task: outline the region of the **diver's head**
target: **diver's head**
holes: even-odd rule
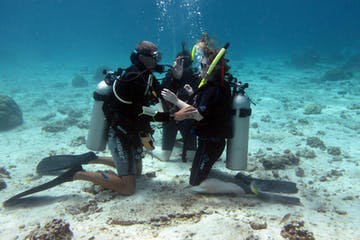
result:
[[[191,56],[194,63],[193,64],[194,68],[197,69],[198,72],[201,78],[205,78],[207,71],[216,55],[214,47],[214,42],[207,33],[203,33],[201,38],[195,44],[192,49]]]
[[[183,59],[183,65],[184,63],[183,67],[186,68],[187,68],[191,66],[193,61],[192,58],[191,53],[187,50],[186,49],[185,43],[186,42],[182,41],[182,51],[181,51],[177,54],[176,58],[180,58],[179,57]]]
[[[158,63],[161,59],[161,54],[156,45],[153,43],[149,41],[140,41],[142,42],[138,43],[134,51],[131,56],[131,61],[136,65],[142,64],[145,68],[150,69],[152,69],[156,67]]]
[[[227,63],[229,62],[224,56],[226,49],[230,46],[228,42],[223,48],[219,49],[213,47],[214,45],[208,34],[204,33],[202,37],[194,46],[192,50],[192,57],[194,60],[194,65],[198,67],[200,78],[201,76],[202,80],[199,85],[199,88],[208,82],[219,83],[222,88],[225,83],[225,78],[228,74],[230,67]]]
[[[208,70],[212,62],[216,56],[217,52],[213,48],[208,45],[202,45],[200,46],[198,45],[196,50],[198,55],[197,58],[198,64],[199,74],[201,78],[205,78]]]
[[[224,74],[225,74],[230,70],[230,66],[228,64],[229,59],[227,59],[223,56],[217,63],[214,67],[211,73],[207,76],[206,75],[209,68],[218,54],[220,50],[221,49],[215,49],[207,48],[206,51],[206,56],[202,61],[200,64],[200,74],[202,78],[207,77],[207,81],[211,82],[218,81],[219,83],[224,80]]]

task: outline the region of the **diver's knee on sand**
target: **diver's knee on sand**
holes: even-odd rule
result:
[[[114,191],[119,193],[123,195],[131,195],[135,193],[136,183],[136,181],[135,176],[131,175],[127,176],[119,176],[113,173],[90,172],[88,172],[80,171],[75,174],[73,179],[76,180],[80,180],[89,181],[95,184],[103,186],[103,187]]]
[[[163,162],[164,161],[169,161],[171,156],[172,152],[171,150],[162,150],[160,156]]]
[[[158,160],[166,162],[167,161],[169,161],[172,153],[172,150],[164,150],[158,147],[157,147],[150,153],[153,157],[154,155]]]

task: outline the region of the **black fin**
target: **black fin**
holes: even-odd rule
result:
[[[273,193],[297,193],[298,191],[295,183],[286,181],[272,180],[265,180],[251,177],[243,174],[239,172],[235,176],[224,173],[214,169],[210,172],[209,176],[223,180],[235,183],[243,189],[246,194],[254,194],[259,198],[266,201],[285,204],[296,205],[301,205],[300,199],[296,197],[285,196]]]
[[[253,181],[254,183],[261,191],[279,193],[289,193],[289,194],[298,192],[298,187],[297,189],[296,183],[285,181],[272,180],[268,180],[254,179]]]
[[[298,187],[297,189],[296,183],[287,181],[275,180],[267,180],[249,177],[241,173],[239,173],[234,177],[249,186],[253,182],[259,190],[264,192],[285,193],[297,193],[298,191]]]
[[[12,206],[16,204],[20,198],[35,193],[54,187],[66,182],[73,181],[73,177],[76,172],[81,171],[84,169],[79,165],[74,167],[63,173],[63,174],[48,182],[35,187],[20,193],[3,202],[3,206],[6,207]]]
[[[89,163],[92,160],[94,160],[98,158],[95,153],[90,151],[90,152],[78,155],[57,155],[44,158],[38,163],[36,170],[38,175],[52,175],[56,174],[61,173],[65,170],[67,170],[76,166]]]
[[[285,204],[296,205],[301,205],[300,199],[296,197],[285,196],[271,193],[265,192],[258,190],[256,194],[256,196],[263,200],[270,201],[268,202],[273,202]]]

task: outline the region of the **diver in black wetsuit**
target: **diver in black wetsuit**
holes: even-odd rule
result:
[[[155,102],[160,93],[161,88],[159,83],[152,73],[158,66],[161,56],[156,45],[148,41],[142,41],[136,47],[130,57],[132,65],[126,69],[122,76],[113,83],[113,91],[110,97],[104,102],[103,109],[105,115],[110,126],[108,136],[108,146],[113,157],[101,162],[104,164],[115,166],[117,170],[117,174],[79,171],[75,173],[74,180],[87,180],[125,195],[130,195],[135,192],[136,176],[141,174],[142,166],[142,158],[143,146],[149,150],[153,149],[151,134],[152,136],[153,131],[150,125],[150,121],[157,121],[156,117],[151,117],[142,114],[142,106],[149,106]],[[167,118],[160,121],[169,121],[169,114],[165,114]]]
[[[161,89],[160,85],[152,73],[155,71],[161,71],[162,67],[157,63],[161,60],[161,55],[157,47],[154,43],[147,41],[141,41],[130,56],[131,66],[127,68],[123,74],[118,74],[111,79],[107,85],[111,85],[109,94],[103,95],[103,112],[109,125],[107,141],[112,157],[98,157],[92,152],[78,156],[65,155],[59,156],[55,156],[55,161],[51,158],[40,164],[36,170],[40,173],[46,175],[58,174],[62,170],[67,170],[61,173],[58,177],[47,183],[38,186],[18,194],[7,200],[4,205],[16,204],[21,197],[53,187],[65,182],[76,180],[85,180],[112,190],[124,195],[131,195],[135,192],[136,186],[136,176],[141,174],[142,167],[143,147],[149,150],[153,149],[151,134],[152,136],[153,131],[150,125],[150,121],[159,121],[164,122],[170,120],[170,113],[164,113],[144,114],[144,108],[148,107],[155,102],[161,97],[160,93]],[[117,168],[117,174],[110,172],[96,172],[84,171],[82,164],[103,164]]]
[[[194,93],[188,103],[183,102],[173,93],[166,88],[162,92],[164,99],[171,102],[176,105],[181,109],[173,115],[175,120],[191,119],[195,119],[196,123],[194,128],[195,132],[198,137],[198,146],[191,170],[190,181],[190,185],[198,185],[207,178],[213,165],[220,157],[225,147],[225,140],[232,137],[232,98],[229,84],[224,80],[224,76],[230,68],[226,63],[224,58],[216,64],[210,75],[206,76],[206,83],[201,85]],[[210,65],[220,50],[213,50],[204,39],[197,44],[204,54],[201,60],[201,70],[202,76],[204,79]]]
[[[226,138],[232,138],[232,122],[231,107],[232,101],[229,83],[225,82],[221,87],[221,77],[219,71],[215,69],[213,74],[205,85],[198,90],[194,96],[193,106],[198,109],[199,114],[204,117],[196,124],[194,129],[198,137],[198,147],[193,164],[191,169],[190,182],[191,185],[198,185],[207,178],[213,165],[220,157],[225,147]]]
[[[177,94],[177,97],[183,101],[187,101],[192,93],[188,92],[186,89],[190,87],[196,91],[199,79],[199,78],[192,68],[192,64],[191,53],[185,49],[185,44],[183,41],[182,46],[182,51],[177,54],[173,69],[180,67],[184,70],[180,72],[176,71],[169,71],[161,84],[161,87],[168,89]],[[172,121],[163,123],[162,140],[162,145],[161,160],[165,161],[169,160],[176,141],[177,132],[179,131],[184,142],[181,156],[184,163],[188,159],[193,160],[196,149],[196,135],[190,132],[193,122],[192,118],[182,121]],[[179,110],[177,106],[166,101],[162,101],[162,106],[164,111],[173,113]]]
[[[161,87],[152,72],[160,70],[158,63],[161,59],[161,55],[157,47],[154,43],[147,41],[142,41],[136,47],[130,56],[131,64],[119,78],[116,77],[112,83],[112,91],[109,95],[104,96],[103,111],[109,125],[107,143],[113,157],[98,157],[93,153],[85,154],[85,157],[72,157],[63,159],[63,156],[60,156],[58,166],[55,160],[54,168],[47,166],[49,162],[43,163],[38,170],[43,173],[53,173],[67,168],[68,170],[53,180],[47,183],[16,195],[7,201],[6,204],[12,204],[17,202],[21,197],[53,187],[67,181],[80,180],[89,181],[124,195],[131,195],[135,192],[136,186],[136,176],[141,174],[142,167],[143,147],[152,150],[153,148],[151,135],[153,131],[150,125],[150,121],[170,121],[170,113],[159,113],[153,116],[143,114],[143,107],[147,107],[154,103],[160,95]],[[84,171],[81,164],[103,164],[117,168],[117,174],[110,172],[96,172]]]
[[[224,151],[226,139],[233,137],[232,117],[233,113],[232,108],[232,100],[230,84],[225,78],[229,80],[233,79],[232,75],[227,71],[231,68],[226,64],[227,60],[223,57],[229,44],[226,44],[221,50],[214,50],[209,45],[209,39],[207,34],[204,34],[202,39],[194,46],[193,53],[198,49],[200,53],[198,58],[202,80],[198,88],[190,98],[187,103],[178,99],[174,93],[167,89],[163,89],[161,93],[164,99],[178,106],[181,109],[173,114],[174,119],[178,121],[186,119],[194,119],[196,122],[194,129],[198,137],[198,146],[191,170],[190,179],[190,184],[200,192],[215,193],[230,192],[254,194],[263,200],[296,205],[300,204],[300,198],[280,195],[277,193],[287,193],[291,194],[299,192],[295,183],[286,181],[268,180],[259,179],[239,173],[234,177],[222,173],[217,171],[211,171],[213,165],[220,157]]]

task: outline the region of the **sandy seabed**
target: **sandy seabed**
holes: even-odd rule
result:
[[[60,219],[69,224],[74,239],[271,239],[283,239],[281,232],[287,224],[303,221],[305,230],[313,233],[315,239],[360,239],[360,214],[359,187],[360,171],[359,164],[360,104],[360,76],[355,74],[351,79],[344,81],[321,81],[324,72],[333,66],[324,64],[302,71],[290,68],[280,59],[251,59],[233,63],[234,74],[251,85],[247,92],[256,104],[252,109],[249,148],[249,171],[244,173],[261,178],[288,180],[298,183],[299,192],[296,196],[301,199],[302,206],[294,206],[265,202],[254,197],[229,194],[221,195],[204,195],[192,191],[188,184],[190,161],[184,163],[178,158],[180,144],[170,162],[162,162],[147,154],[143,162],[143,175],[138,178],[136,195],[123,196],[82,181],[69,182],[34,195],[11,208],[0,207],[0,239],[22,239],[55,219]],[[1,72],[1,94],[11,96],[23,110],[24,124],[12,130],[0,133],[0,166],[9,172],[1,175],[8,187],[1,190],[0,202],[17,193],[51,180],[52,176],[36,177],[36,165],[42,158],[55,154],[78,154],[86,152],[85,141],[92,105],[92,92],[97,84],[91,80],[95,68],[56,66],[44,63],[41,67]],[[281,169],[265,169],[262,160],[274,159],[291,153],[299,158],[299,164],[285,164]],[[89,82],[89,87],[75,88],[70,83],[75,74],[82,74]],[[161,124],[153,124],[156,129],[155,137],[157,148],[161,143]],[[214,167],[235,175],[225,168],[224,155]],[[109,169],[101,166],[85,165],[87,171]],[[96,153],[100,156],[110,156],[109,151]],[[54,126],[64,127],[52,132]]]

